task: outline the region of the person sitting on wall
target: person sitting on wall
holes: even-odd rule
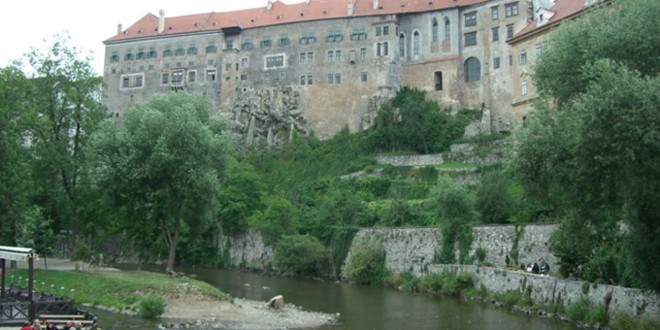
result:
[[[538,263],[535,262],[532,267],[532,273],[537,274],[539,273],[539,267]]]

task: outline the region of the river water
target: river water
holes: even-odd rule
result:
[[[340,283],[293,279],[250,273],[210,269],[178,269],[209,283],[237,298],[265,301],[276,295],[283,295],[286,303],[291,303],[301,307],[305,310],[332,313],[340,313],[340,324],[324,327],[323,330],[422,330],[426,329],[491,330],[527,329],[534,330],[573,330],[578,329],[571,324],[557,320],[543,318],[517,313],[482,303],[463,301],[455,298],[420,295],[378,287],[370,287]],[[154,329],[156,323],[135,318],[98,311],[100,329]]]

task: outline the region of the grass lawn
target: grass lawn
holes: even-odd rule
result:
[[[228,300],[232,298],[218,289],[204,282],[187,278],[176,278],[163,274],[140,271],[118,271],[94,273],[75,271],[43,270],[34,270],[35,290],[45,292],[53,295],[66,297],[74,300],[76,304],[91,304],[97,306],[113,307],[119,310],[135,310],[142,297],[148,294],[153,294],[162,297],[172,292],[174,288],[180,285],[188,285],[198,287],[201,292],[214,297]],[[22,269],[12,271],[11,275],[7,277],[7,283],[20,284],[21,287],[27,287],[27,270]]]

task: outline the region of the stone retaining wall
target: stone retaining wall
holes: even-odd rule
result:
[[[642,316],[650,318],[656,321],[660,321],[660,296],[653,292],[617,286],[598,284],[592,284],[581,281],[560,279],[550,276],[526,273],[518,271],[512,271],[500,268],[480,267],[472,265],[428,265],[427,273],[450,273],[454,274],[463,273],[473,274],[476,288],[482,287],[492,293],[503,293],[512,292],[525,293],[529,291],[532,299],[535,303],[546,306],[555,303],[561,303],[566,307],[584,298],[592,304],[601,304],[609,306],[608,311],[612,314],[621,312],[634,316]]]
[[[255,230],[250,229],[243,233],[230,236],[220,235],[217,245],[221,255],[228,255],[230,266],[256,270],[265,270],[271,268],[273,257],[273,250],[271,246],[265,245],[259,232]]]

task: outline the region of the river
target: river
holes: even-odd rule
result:
[[[283,295],[286,303],[292,303],[306,310],[340,314],[340,324],[325,327],[321,330],[402,330],[446,329],[475,330],[506,330],[513,329],[548,330],[574,330],[578,328],[573,325],[562,321],[531,316],[520,313],[513,313],[505,309],[477,302],[467,302],[456,298],[419,295],[378,287],[370,287],[340,283],[293,279],[250,273],[210,269],[178,269],[209,283],[237,298],[265,301],[278,294]],[[135,318],[98,311],[100,329],[153,329],[156,323]]]

